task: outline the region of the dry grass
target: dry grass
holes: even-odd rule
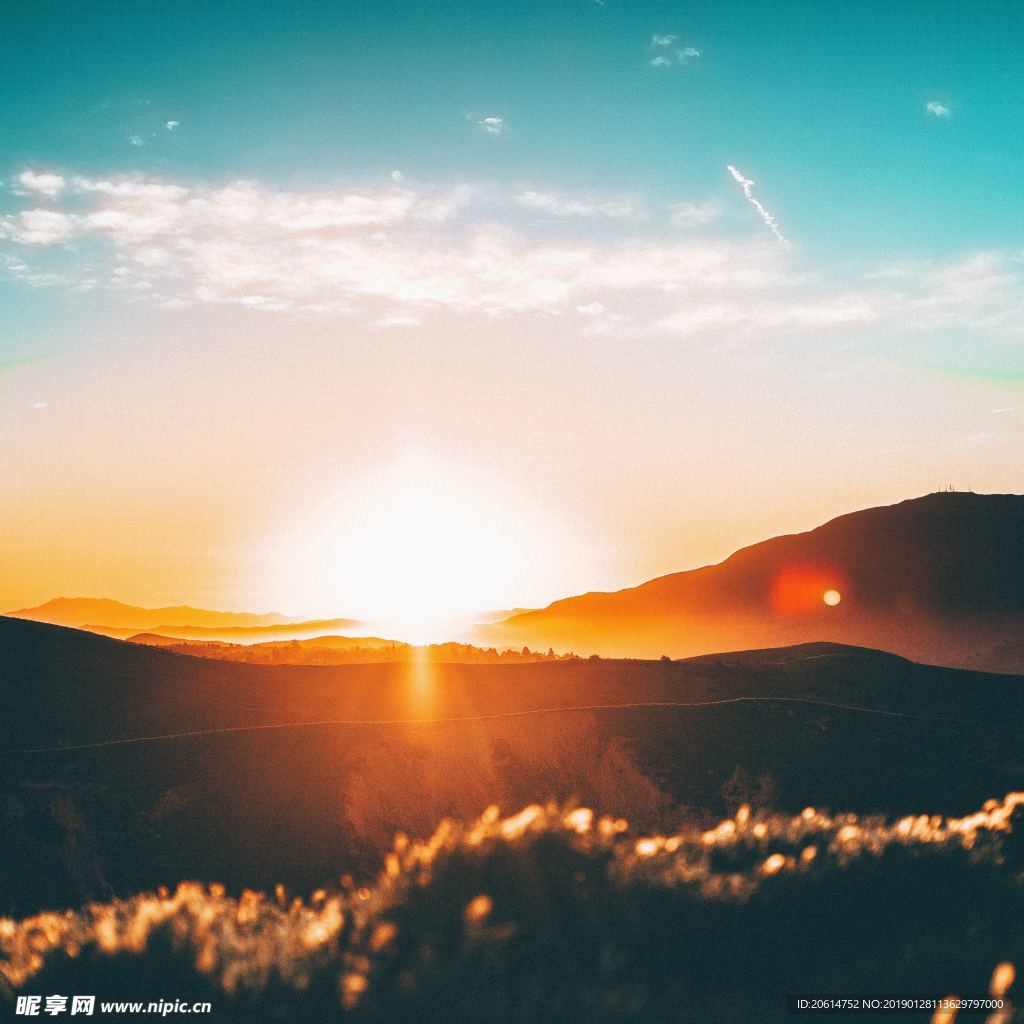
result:
[[[300,899],[283,892],[229,894],[220,886],[188,882],[166,891],[18,920],[0,919],[0,974],[12,992],[95,991],[103,998],[211,998],[218,1018],[319,1020],[338,1015],[361,1021],[665,1020],[726,1021],[782,1019],[786,991],[984,992],[990,984],[1005,992],[1024,951],[1021,829],[1024,793],[1013,793],[964,818],[906,817],[893,821],[824,814],[810,807],[795,816],[752,812],[746,806],[711,830],[637,836],[625,821],[579,808],[534,805],[506,818],[494,806],[473,822],[444,820],[426,843],[398,836],[375,886],[358,889],[344,877],[336,890]]]

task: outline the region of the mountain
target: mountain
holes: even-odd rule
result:
[[[205,641],[226,643],[251,644],[265,642],[275,642],[285,643],[304,640],[322,635],[325,630],[351,629],[362,624],[360,620],[343,618],[316,620],[293,620],[286,623],[258,626],[206,626],[162,624],[141,630],[137,627],[110,627],[90,623],[82,624],[80,628],[93,632],[120,639],[131,639],[141,634],[157,635],[174,640]]]
[[[320,667],[250,665],[196,658],[47,624],[0,617],[0,914],[81,903],[193,878],[268,888],[279,882],[307,892],[345,870],[374,876],[396,830],[426,837],[444,815],[471,818],[494,802],[509,812],[535,802],[579,800],[599,812],[628,818],[637,829],[665,834],[684,823],[709,823],[743,803],[796,813],[809,804],[859,813],[966,813],[995,793],[1024,788],[1024,679],[919,665],[888,654],[830,643],[677,662],[586,659],[507,665],[393,663]]]
[[[945,492],[841,516],[809,532],[778,537],[741,549],[720,564],[667,575],[632,588],[610,593],[595,592],[558,601],[543,609],[514,616],[496,626],[482,627],[481,638],[490,642],[591,651],[610,656],[689,656],[723,650],[769,647],[825,640],[883,649],[926,662],[988,668],[985,652],[1024,637],[1024,496]]]
[[[192,649],[198,654],[207,648],[222,650],[226,648],[241,651],[278,650],[332,650],[345,651],[353,648],[374,649],[390,649],[397,645],[408,646],[398,641],[376,637],[353,637],[334,635],[326,635],[300,639],[277,640],[246,644],[226,643],[222,641],[183,637],[155,632],[145,632],[122,637],[132,642],[159,647],[186,647]],[[317,623],[303,623],[302,626],[313,626]]]
[[[83,627],[90,623],[93,627],[151,629],[160,626],[238,627],[255,627],[287,624],[296,620],[276,613],[263,614],[213,611],[185,606],[165,607],[152,609],[134,606],[106,598],[70,598],[60,597],[35,607],[8,612],[7,616],[74,627]]]
[[[264,614],[214,611],[183,606],[150,609],[128,605],[115,600],[95,598],[57,598],[36,607],[6,613],[11,617],[79,628],[104,635],[124,639],[140,633],[152,633],[176,639],[205,640],[250,643],[277,638],[289,640],[316,636],[332,630],[350,629],[361,624],[359,620],[346,618],[303,620],[274,613]]]

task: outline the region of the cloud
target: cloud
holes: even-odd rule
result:
[[[62,278],[93,281],[105,245],[110,265],[104,286],[155,302],[232,304],[268,311],[299,310],[370,317],[418,316],[429,307],[491,315],[587,306],[614,293],[626,298],[647,291],[668,294],[704,286],[752,287],[770,281],[776,269],[758,246],[710,239],[668,244],[640,239],[530,238],[508,224],[510,211],[528,210],[556,217],[638,223],[639,204],[631,198],[528,191],[503,196],[466,187],[433,190],[403,186],[299,192],[273,189],[241,180],[210,188],[157,178],[72,176],[66,194],[74,212],[32,209],[0,219],[0,234],[6,242],[34,249],[49,249],[66,263]],[[8,273],[23,276],[36,272],[16,253]]]
[[[306,191],[275,189],[250,180],[207,185],[155,177],[66,175],[63,190],[40,207],[16,179],[8,188],[26,207],[0,216],[0,274],[30,287],[109,291],[124,300],[167,309],[202,306],[234,306],[265,314],[334,317],[377,328],[410,329],[442,315],[464,317],[565,316],[561,322],[583,333],[615,332],[639,340],[656,330],[684,341],[862,334],[908,339],[937,331],[1019,341],[1024,333],[1024,262],[1016,252],[976,251],[948,261],[909,260],[848,270],[840,287],[814,266],[753,224],[747,236],[733,237],[716,229],[717,204],[684,199],[668,212],[684,233],[643,217],[644,200],[559,191],[412,186],[389,182],[377,186]],[[766,225],[774,223],[752,195],[753,184],[732,166],[729,170]]]
[[[392,181],[396,182],[400,182],[404,180],[404,173],[400,170],[396,169],[391,171],[389,176]]]
[[[949,107],[938,101],[931,101],[926,104],[925,109],[928,114],[937,118],[946,118],[951,115],[951,111]]]
[[[51,172],[38,172],[26,169],[17,179],[22,188],[27,192],[50,198],[56,198],[65,189],[66,181],[62,175]]]
[[[745,177],[732,165],[727,165],[727,170],[733,178],[740,186],[746,199],[754,208],[763,222],[771,231],[781,244],[788,246],[789,242],[782,232],[775,218],[752,193],[755,182]]]
[[[58,211],[43,209],[30,209],[13,216],[7,216],[0,219],[0,238],[10,239],[27,246],[50,246],[70,239],[75,234],[75,221],[71,216]]]
[[[173,132],[177,130],[180,126],[180,122],[176,120],[169,120],[165,122],[165,127],[167,131]]]
[[[702,55],[701,51],[692,46],[677,45],[678,36],[674,34],[653,34],[648,49],[649,62],[653,67],[666,68],[685,65],[699,59]]]
[[[715,201],[707,201],[699,203],[688,201],[681,201],[670,205],[670,221],[674,226],[682,228],[689,228],[709,225],[721,215],[721,206]]]
[[[881,311],[869,298],[837,296],[819,300],[786,304],[771,300],[741,305],[706,305],[678,311],[659,321],[657,326],[678,334],[691,336],[701,334],[711,329],[744,327],[750,329],[775,331],[781,329],[792,332],[805,329],[826,330],[868,325],[878,320]]]
[[[484,132],[493,136],[500,136],[506,131],[507,125],[505,121],[502,117],[494,116],[486,116],[477,122],[478,125]]]
[[[515,201],[523,208],[560,218],[573,217],[605,217],[615,219],[624,219],[637,217],[641,212],[634,198],[628,197],[597,198],[590,196],[568,196],[559,193],[527,190],[515,195]]]

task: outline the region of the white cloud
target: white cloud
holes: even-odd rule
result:
[[[102,178],[72,177],[69,191],[88,206],[73,215],[54,210],[30,210],[0,221],[4,239],[25,245],[61,248],[69,261],[75,254],[63,244],[91,239],[107,242],[116,261],[108,285],[152,294],[152,300],[227,303],[265,310],[304,309],[347,314],[385,303],[416,308],[407,313],[377,311],[375,318],[414,315],[429,306],[490,314],[590,305],[600,295],[651,290],[667,294],[699,285],[730,283],[742,288],[769,281],[774,271],[759,248],[714,239],[666,245],[633,240],[529,239],[494,220],[514,207],[567,217],[625,220],[638,212],[634,199],[521,191],[508,202],[470,188],[432,190],[398,187],[289,193],[242,181],[211,188],[143,177]]]
[[[692,46],[677,45],[678,36],[674,34],[653,34],[648,49],[649,62],[652,67],[667,68],[685,65],[700,58],[702,54],[700,50]]]
[[[783,234],[775,218],[752,193],[755,182],[745,177],[733,165],[727,165],[727,170],[733,178],[740,186],[746,199],[754,208],[763,222],[771,231],[781,244],[789,246],[788,240]]]
[[[26,169],[17,179],[21,187],[27,192],[55,199],[65,189],[66,181],[62,175],[51,172],[38,172]]]
[[[180,122],[176,120],[169,120],[165,122],[165,127],[167,131],[173,132],[177,130],[180,126]]]
[[[938,101],[932,101],[927,103],[925,108],[927,113],[938,118],[946,118],[951,115],[951,111],[949,107]]]
[[[947,262],[907,261],[848,272],[840,289],[761,231],[738,239],[715,233],[716,203],[681,200],[669,209],[674,222],[689,230],[677,235],[634,214],[646,208],[642,200],[584,193],[413,187],[389,183],[373,187],[288,192],[241,180],[211,187],[147,177],[68,176],[63,191],[49,203],[0,216],[0,273],[32,287],[111,290],[129,300],[168,309],[205,304],[235,305],[255,311],[349,317],[382,328],[414,328],[435,315],[494,316],[563,314],[581,333],[616,331],[638,336],[654,327],[682,338],[758,338],[874,331],[907,338],[922,332],[954,329],[1018,340],[1024,332],[1024,262],[1017,253],[975,252]],[[538,226],[534,212],[566,219]],[[754,185],[731,167],[745,195]],[[764,207],[754,204],[768,227]]]
[[[42,209],[31,209],[14,216],[6,216],[0,220],[0,237],[11,239],[24,245],[37,246],[49,246],[68,240],[75,232],[75,221],[71,216],[58,211]]]
[[[688,201],[681,201],[670,205],[670,221],[674,226],[682,228],[702,227],[710,224],[721,215],[721,206],[715,201],[696,202]]]
[[[515,201],[526,209],[544,213],[556,217],[605,217],[615,219],[624,219],[637,217],[641,211],[634,199],[628,196],[597,198],[589,196],[568,196],[558,193],[527,190],[515,195]]]
[[[502,117],[494,116],[488,116],[481,119],[477,122],[485,133],[495,136],[501,136],[506,130],[507,126],[505,121]]]
[[[400,170],[396,169],[391,171],[390,175],[390,179],[396,182],[400,182],[404,180],[404,173]]]
[[[140,148],[145,145],[145,141],[144,137],[138,134],[133,134],[128,137],[128,143],[134,147]]]
[[[816,300],[786,304],[762,296],[759,301],[745,304],[696,306],[678,311],[659,321],[658,326],[682,335],[693,336],[714,329],[742,327],[759,331],[776,330],[797,331],[807,329],[823,330],[870,324],[878,319],[880,311],[871,301],[857,296],[849,297],[839,295]]]

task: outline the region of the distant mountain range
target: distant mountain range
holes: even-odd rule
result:
[[[359,620],[347,618],[304,620],[275,613],[222,612],[185,606],[143,608],[104,598],[70,598],[60,597],[38,606],[5,613],[11,617],[78,628],[118,638],[127,638],[141,632],[154,633],[177,639],[240,641],[301,638],[322,634],[331,630],[348,629],[361,624]]]
[[[545,608],[513,616],[498,624],[480,627],[479,639],[498,644],[521,644],[631,657],[681,656],[827,640],[887,650],[925,662],[1013,670],[1024,634],[1024,496],[942,492],[892,505],[846,514],[806,533],[778,537],[741,549],[718,565],[663,576],[636,587],[609,593],[597,592],[557,601]]]

